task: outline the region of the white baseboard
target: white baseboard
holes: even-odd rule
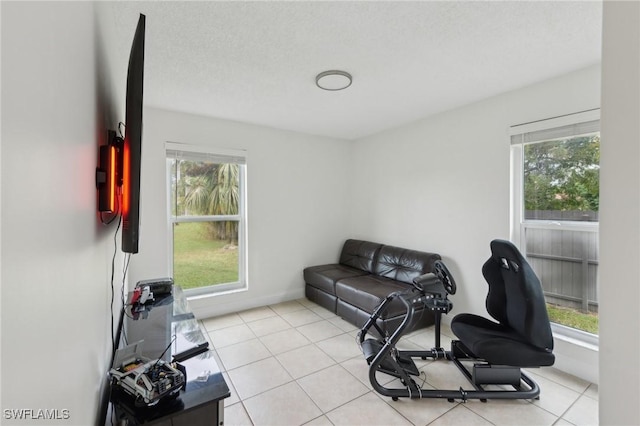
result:
[[[595,384],[599,384],[599,351],[591,346],[555,337],[554,342],[554,354],[556,358],[555,363],[553,367],[559,370]]]
[[[293,290],[261,297],[248,297],[235,301],[228,301],[226,298],[213,296],[205,299],[199,298],[196,300],[189,300],[190,307],[196,318],[200,319],[223,315],[242,311],[263,306],[266,306],[293,300],[304,298],[305,296],[304,288]]]

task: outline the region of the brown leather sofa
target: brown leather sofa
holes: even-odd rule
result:
[[[392,292],[411,289],[413,279],[426,273],[432,272],[433,263],[442,258],[437,254],[412,250],[360,240],[350,239],[344,243],[338,263],[306,267],[303,273],[306,285],[305,294],[308,299],[330,310],[359,328],[363,326],[378,305]],[[395,299],[389,306],[386,313],[377,320],[378,325],[384,333],[392,333],[404,319],[406,310],[400,300]],[[434,314],[430,311],[418,306],[414,315],[415,320],[405,332],[434,324]]]

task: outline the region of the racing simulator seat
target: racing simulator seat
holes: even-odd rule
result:
[[[540,282],[524,257],[511,242],[504,240],[493,240],[490,245],[492,256],[483,264],[482,273],[489,287],[486,303],[487,311],[495,321],[473,314],[458,314],[451,320],[451,329],[459,340],[452,341],[451,350],[447,351],[440,347],[440,333],[441,315],[451,311],[453,305],[447,296],[456,292],[456,283],[444,263],[437,260],[433,272],[416,278],[412,290],[390,294],[377,308],[359,333],[359,343],[369,366],[369,376],[372,386],[378,393],[396,400],[400,397],[419,398],[446,398],[450,401],[473,399],[531,399],[539,397],[540,388],[521,368],[535,368],[553,365],[555,358],[553,354],[553,339]],[[468,380],[475,390],[444,390],[422,389],[412,377],[421,375],[412,358],[439,359],[453,362]],[[396,348],[396,344],[411,321],[416,307],[422,303],[436,315],[435,346],[430,351],[401,351]],[[366,338],[367,333],[392,300],[398,298],[402,301],[407,310],[405,319],[395,331],[381,339]],[[375,372],[382,372],[399,378],[404,388],[387,388],[378,382]],[[470,369],[462,362],[474,362]],[[499,385],[488,389],[486,385]]]

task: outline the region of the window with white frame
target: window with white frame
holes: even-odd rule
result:
[[[174,282],[182,287],[187,295],[194,295],[232,290],[247,287],[246,270],[246,151],[208,149],[204,147],[174,143],[166,143],[166,151],[168,198],[169,202],[168,215],[171,230],[170,249]]]
[[[549,315],[554,331],[573,336],[597,344],[598,324],[598,300],[599,180],[600,138],[599,109],[515,126],[511,127],[512,197],[512,218],[511,222],[512,238],[526,257],[542,283]]]

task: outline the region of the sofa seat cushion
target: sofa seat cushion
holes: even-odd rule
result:
[[[353,277],[339,280],[336,284],[336,295],[339,299],[371,314],[383,300],[390,294],[397,291],[406,291],[412,287],[388,278],[372,275],[367,276]],[[389,306],[382,318],[384,319],[404,314],[407,311],[404,305],[397,297]]]
[[[307,284],[322,290],[331,295],[336,295],[335,286],[336,282],[342,279],[366,275],[370,275],[368,272],[341,264],[328,264],[324,265],[319,265],[305,268],[303,272],[304,279]]]

